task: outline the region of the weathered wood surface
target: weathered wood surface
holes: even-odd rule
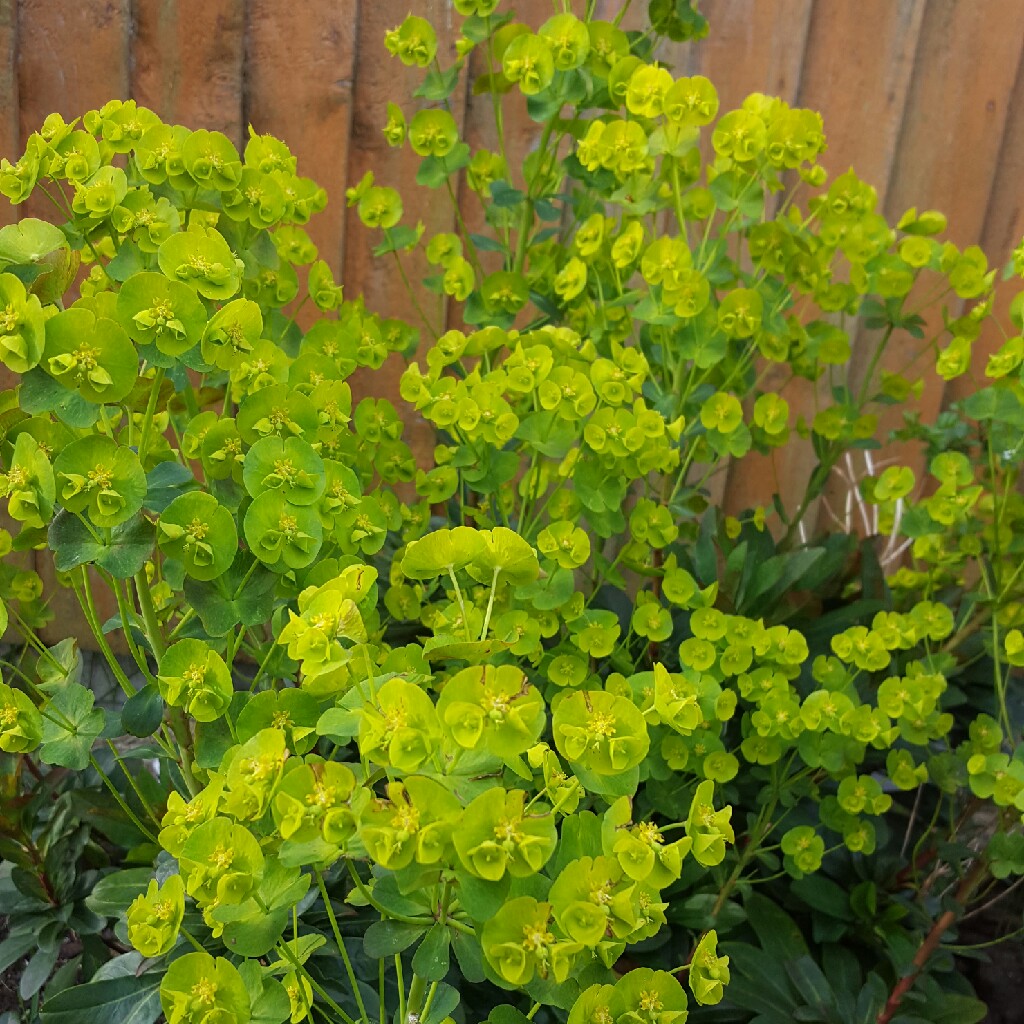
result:
[[[246,0],[0,0],[0,156],[15,159],[26,136],[53,110],[72,117],[111,98],[132,96],[169,120],[223,131],[243,146],[249,126],[284,137],[298,157],[300,170],[327,188],[331,204],[310,226],[311,235],[351,298],[363,293],[370,308],[418,322],[392,261],[371,258],[372,239],[345,205],[344,192],[368,170],[402,191],[410,223],[422,218],[428,232],[452,229],[451,206],[413,184],[418,160],[406,149],[389,149],[381,132],[388,98],[407,101],[418,76],[386,55],[382,35],[413,9],[438,24],[442,61],[453,55],[458,19],[446,0],[305,0],[301,4]],[[830,144],[823,161],[832,174],[853,166],[877,187],[884,212],[896,217],[911,204],[948,213],[950,238],[962,245],[979,242],[1000,267],[1024,232],[1024,0],[704,0],[712,34],[699,44],[666,50],[661,57],[679,73],[702,73],[715,80],[726,109],[756,90],[821,110]],[[808,446],[792,445],[773,459],[745,459],[742,472],[722,472],[713,483],[714,494],[731,512],[765,500],[779,486],[788,495],[801,493],[814,461]],[[947,387],[931,374],[923,401],[929,416],[975,387],[986,356],[1002,339],[992,330],[978,342],[975,372]],[[471,145],[493,145],[488,98],[458,91],[451,108]],[[519,161],[536,141],[534,127],[522,111],[512,111],[506,123],[510,158]],[[394,358],[379,373],[357,377],[355,391],[395,397],[402,364]],[[783,389],[795,413],[813,412],[814,389],[802,381]],[[0,202],[0,226],[21,216],[49,214],[47,201],[35,200],[16,210]],[[469,225],[481,224],[479,199],[463,187],[457,198]],[[547,0],[521,0],[519,14],[538,23],[552,11]],[[431,450],[431,434],[412,418],[410,436],[419,459]],[[868,359],[867,338],[857,335],[850,372],[856,382]],[[423,307],[435,327],[451,322],[450,312],[431,298]],[[414,281],[425,270],[419,258],[403,254],[403,268]],[[841,484],[825,495],[833,507],[843,503]],[[630,23],[646,8],[637,0]],[[484,56],[474,53],[474,69],[481,70]],[[898,368],[897,351],[883,365]]]

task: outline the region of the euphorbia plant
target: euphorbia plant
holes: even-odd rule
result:
[[[761,95],[722,115],[707,79],[676,78],[653,58],[658,37],[681,38],[701,26],[691,6],[653,3],[649,32],[562,12],[534,31],[486,3],[456,3],[463,29],[454,66],[441,67],[430,23],[411,15],[385,39],[396,58],[427,70],[416,113],[391,103],[385,136],[421,156],[420,184],[443,189],[461,175],[482,201],[485,229],[426,237],[403,221],[400,195],[366,177],[347,196],[408,282],[401,253],[419,245],[436,271],[414,295],[419,328],[379,317],[343,295],[302,227],[327,199],[278,140],[252,133],[241,156],[223,135],[163,124],[153,112],[117,100],[71,124],[51,116],[17,163],[0,166],[0,191],[19,203],[37,189],[53,201],[60,228],[30,218],[0,232],[0,359],[21,378],[3,404],[5,489],[20,532],[8,547],[49,552],[126,697],[115,713],[96,708],[68,645],[48,649],[36,634],[47,613],[35,575],[6,569],[0,584],[26,651],[0,692],[0,748],[16,758],[16,784],[34,793],[63,767],[106,789],[124,817],[114,839],[135,869],[105,872],[75,922],[102,935],[109,919],[137,952],[78,987],[48,991],[50,1013],[131,998],[123,973],[141,974],[151,1014],[177,1021],[430,1021],[475,1013],[499,1024],[568,1011],[570,1022],[678,1022],[729,995],[730,957],[717,952],[718,931],[757,919],[754,883],[807,877],[838,857],[867,861],[892,832],[884,823],[896,790],[917,793],[901,856],[928,808],[910,866],[915,880],[945,815],[955,841],[961,794],[995,804],[998,823],[957,893],[965,901],[986,877],[1024,870],[1017,846],[1024,780],[1005,672],[1022,661],[1016,539],[1020,341],[1012,338],[989,367],[1000,382],[970,399],[961,431],[907,424],[927,444],[936,487],[917,500],[913,471],[894,466],[864,481],[861,507],[913,541],[914,564],[885,581],[868,542],[860,579],[846,571],[858,541],[845,530],[807,544],[806,515],[841,458],[875,447],[879,407],[912,395],[915,383],[877,370],[894,336],[938,353],[939,373],[961,373],[990,306],[991,275],[981,254],[936,241],[944,219],[910,210],[894,230],[876,210],[876,193],[851,172],[826,182],[820,117]],[[773,451],[804,436],[820,461],[801,499],[724,518],[707,501],[707,481],[730,461]],[[347,379],[357,367],[378,368],[389,351],[410,356],[401,397],[438,429],[432,465],[416,466],[395,407],[370,395],[355,403]],[[4,851],[18,889],[53,917],[82,896],[50,886],[35,819],[21,816]],[[488,71],[474,86],[494,96],[498,149],[471,151],[446,104],[477,49]],[[966,643],[982,637],[996,697],[964,733],[948,710]],[[914,946],[907,942],[850,998],[891,1017]],[[832,387],[809,424],[763,383],[773,365]],[[973,305],[926,339],[912,289],[924,278]],[[503,103],[525,101],[541,141],[520,168],[511,164],[501,132]],[[860,383],[845,370],[856,316],[874,333],[873,357]],[[847,605],[815,623],[805,594],[829,588]],[[118,615],[103,623],[93,588],[109,588]],[[120,633],[134,672],[112,653],[109,633]],[[304,331],[296,316],[310,302],[321,315]],[[446,308],[464,329],[439,330]],[[754,1012],[749,984],[734,999]]]

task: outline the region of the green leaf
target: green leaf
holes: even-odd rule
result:
[[[809,955],[808,947],[799,928],[791,917],[770,899],[753,892],[744,901],[748,920],[765,950],[777,956],[789,959],[794,959]]]
[[[831,1021],[836,1019],[832,1012],[835,1005],[835,994],[821,970],[810,956],[803,956],[795,960],[786,962],[785,969],[791,980],[808,1005],[820,1013],[824,1019]]]
[[[159,996],[160,974],[146,973],[140,977],[128,976],[81,985],[66,989],[44,1003],[40,1012],[40,1024],[82,1024],[86,1021],[95,1021],[104,1024],[153,1024],[161,1013]]]
[[[458,81],[460,65],[456,64],[445,70],[435,67],[430,70],[422,83],[415,91],[413,95],[433,102],[446,100],[455,89]]]
[[[128,699],[123,706],[121,719],[124,730],[131,735],[138,737],[150,736],[158,729],[163,716],[164,704],[156,684],[150,682]]]
[[[375,922],[368,927],[364,935],[364,948],[366,955],[372,959],[379,959],[399,953],[405,950],[426,932],[426,927],[386,919]]]
[[[460,1000],[460,994],[455,988],[443,983],[439,983],[429,1009],[422,1019],[422,1024],[439,1024],[451,1015],[458,1005]]]
[[[92,744],[103,730],[105,718],[103,710],[93,708],[94,693],[77,683],[72,683],[53,694],[47,708],[43,724],[40,757],[46,764],[57,765],[81,772],[88,766]]]
[[[49,545],[54,554],[54,565],[59,572],[68,572],[83,564],[94,563],[119,579],[128,579],[140,571],[152,554],[155,537],[155,526],[140,514],[100,534],[98,539],[78,515],[62,509],[55,516],[48,532]]]
[[[152,868],[135,868],[112,872],[98,881],[85,901],[87,908],[97,914],[107,917],[115,918],[124,913],[135,898],[145,892],[153,875]]]
[[[499,208],[511,209],[517,207],[526,200],[526,193],[512,187],[508,182],[498,180],[491,183],[490,188],[492,198],[495,206]]]
[[[19,995],[24,1000],[29,1000],[40,990],[49,977],[55,965],[59,955],[60,949],[59,945],[53,948],[40,948],[31,956],[22,973],[19,983]]]
[[[175,461],[166,461],[158,464],[147,475],[147,493],[144,505],[146,509],[159,514],[178,496],[198,487],[198,483],[190,469]]]
[[[506,876],[496,883],[480,879],[460,870],[455,870],[460,904],[473,919],[484,922],[494,916],[505,901],[508,895],[510,879]]]
[[[68,426],[78,429],[89,428],[99,419],[99,406],[87,401],[76,392],[68,389],[48,374],[37,367],[21,376],[19,390],[19,403],[23,411],[31,415],[53,413]]]
[[[432,926],[418,947],[413,957],[412,966],[415,973],[430,982],[441,981],[447,975],[449,967],[449,932],[446,926],[439,922]]]

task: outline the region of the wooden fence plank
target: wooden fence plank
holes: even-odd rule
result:
[[[22,152],[19,134],[19,103],[17,65],[17,7],[14,0],[0,0],[0,156],[14,162]],[[18,218],[18,209],[4,199],[0,199],[0,227],[16,222]]]
[[[242,95],[245,30],[245,0],[146,0],[133,6],[135,15],[131,83],[132,93],[138,102],[151,108],[167,123],[181,123],[192,129],[218,130],[229,136],[236,145],[244,144],[243,102]]]
[[[910,207],[941,210],[948,216],[948,238],[963,247],[980,241],[1008,114],[1009,102],[1024,48],[1024,0],[980,0],[968,6],[953,0],[931,0],[925,8],[902,130],[895,149],[883,210],[893,223]],[[923,377],[924,393],[913,405],[925,422],[933,421],[945,402],[945,384],[935,372],[933,357],[926,354],[909,373]],[[883,454],[911,467],[920,478],[924,465],[918,445],[890,445]],[[897,336],[879,363],[881,369],[900,371],[908,362]],[[852,379],[859,381],[871,356],[870,347],[859,338],[853,353]],[[896,405],[879,416],[879,433],[901,426],[903,409]],[[925,337],[940,334],[943,321],[938,308],[925,311]],[[924,284],[911,295],[924,297],[932,285]]]
[[[273,0],[252,0],[249,5],[248,48],[246,66],[246,113],[256,132],[274,134],[285,140],[298,159],[298,173],[314,179],[329,192],[328,208],[311,220],[307,229],[337,277],[342,264],[342,236],[345,219],[345,190],[347,185],[355,60],[356,18],[357,5],[354,1],[310,0],[295,9]]]
[[[76,3],[49,3],[44,0],[21,0],[18,6],[18,72],[20,134],[22,145],[29,134],[39,128],[47,114],[56,111],[69,120],[114,98],[128,96],[130,23],[128,0],[82,0]],[[35,559],[36,569],[42,577],[56,619],[40,633],[50,643],[70,635],[78,637],[87,645],[88,628],[72,593],[56,587],[51,557],[43,551]],[[56,212],[42,196],[34,197],[21,207],[22,216],[56,217]],[[97,587],[101,621],[116,613],[113,597]]]
[[[666,50],[666,60],[675,66],[675,74],[701,74],[713,81],[719,94],[722,112],[739,107],[749,94],[759,92],[778,96],[790,103],[797,102],[813,5],[811,0],[769,0],[755,3],[750,0],[715,0],[701,6],[711,26],[708,37],[695,44],[687,44]],[[712,501],[722,504],[731,514],[758,504],[768,504],[775,487],[775,471],[769,458],[751,454],[743,460],[742,467],[727,464],[708,481]],[[704,132],[705,157],[710,159],[710,129]]]
[[[924,0],[873,0],[854,6],[817,2],[814,7],[797,104],[822,112],[828,148],[820,161],[833,178],[852,166],[863,179],[875,185],[884,196],[891,171],[895,141],[900,134],[925,7]],[[790,511],[800,499],[817,462],[810,442],[793,442],[773,455],[773,482],[784,481],[784,499]],[[795,415],[803,414],[809,422],[818,403],[829,400],[827,382],[793,381],[783,391]],[[807,530],[812,534],[816,520],[831,523],[833,510],[845,507],[846,491],[841,481],[830,485],[822,502],[813,503],[805,518]],[[734,475],[747,490],[764,485],[752,474],[745,472]],[[762,491],[757,503],[765,503]],[[769,386],[780,377],[769,378]]]
[[[1024,109],[1024,56],[1021,57],[1014,88],[1008,102],[1008,110],[1018,113],[1008,118],[980,241],[980,245],[989,257],[991,266],[1001,272],[1016,246],[1024,240],[1024,194],[1020,185],[1024,178],[1024,119],[1018,114]],[[975,390],[989,383],[984,374],[988,356],[1001,346],[1006,337],[1019,333],[1010,323],[1008,309],[1011,300],[1024,286],[1019,277],[1000,283],[994,308],[995,322],[988,322],[972,351],[972,372],[950,382],[946,387],[945,404],[961,400]]]
[[[391,149],[383,138],[387,100],[401,101],[407,120],[424,101],[407,101],[425,73],[420,69],[407,68],[385,51],[384,33],[402,22],[410,7],[405,0],[382,0],[361,7],[357,34],[354,97],[348,180],[353,185],[372,169],[378,184],[394,187],[400,192],[404,205],[404,223],[413,225],[422,220],[428,237],[435,232],[453,230],[454,216],[448,196],[415,185],[415,177],[420,161],[407,146]],[[376,260],[371,252],[380,235],[363,227],[354,209],[347,212],[344,246],[344,278],[351,297],[363,293],[367,308],[389,317],[400,317],[420,328],[424,346],[429,340],[429,333],[402,283],[395,256]],[[438,31],[438,59],[445,68],[453,61],[458,18],[446,0],[424,0],[416,5],[416,13],[430,21]],[[357,371],[352,380],[355,400],[370,394],[398,402],[398,384],[405,363],[392,356],[378,372]],[[432,329],[442,329],[445,307],[435,299],[417,286],[429,270],[422,253],[401,253],[399,259]],[[434,445],[433,432],[420,417],[410,412],[405,435],[419,461],[427,462]],[[460,90],[452,97],[453,115],[461,126],[466,98]]]

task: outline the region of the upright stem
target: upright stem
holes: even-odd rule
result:
[[[914,956],[912,963],[912,970],[899,979],[893,988],[885,1005],[876,1018],[876,1024],[889,1024],[901,1004],[903,999],[938,946],[944,933],[955,923],[959,912],[955,910],[947,910],[936,919],[931,929]],[[987,872],[988,865],[984,858],[979,857],[961,883],[956,892],[955,901],[962,907],[981,883]]]

